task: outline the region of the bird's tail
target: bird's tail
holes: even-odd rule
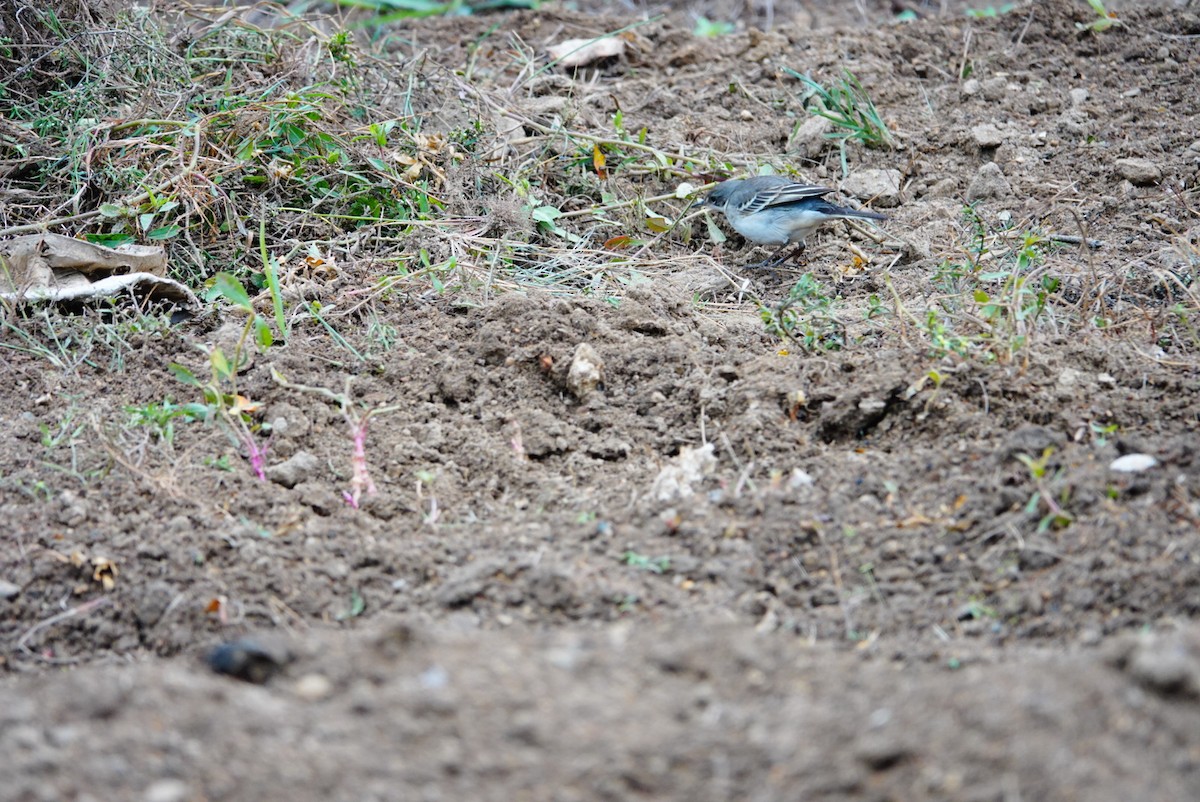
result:
[[[815,209],[823,214],[839,217],[866,219],[880,221],[884,221],[888,219],[885,215],[871,211],[854,209],[838,206],[828,202],[823,201]]]

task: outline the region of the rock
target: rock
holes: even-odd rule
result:
[[[313,477],[321,466],[320,460],[315,456],[305,451],[300,451],[283,462],[269,467],[265,473],[270,480],[287,488],[293,488],[298,484]]]
[[[9,601],[16,599],[20,594],[22,590],[20,586],[4,580],[0,580],[0,600]]]
[[[974,200],[1003,197],[1011,194],[1012,190],[1010,185],[999,166],[994,162],[988,162],[983,165],[972,180],[967,190],[967,200]]]
[[[154,782],[145,791],[142,798],[144,802],[184,802],[191,798],[191,790],[186,782],[176,779],[163,779]]]
[[[793,146],[809,157],[814,157],[820,153],[830,144],[831,140],[826,136],[832,129],[833,125],[831,121],[824,117],[814,115],[800,125],[791,138]]]
[[[1137,158],[1124,158],[1116,161],[1117,170],[1121,176],[1135,185],[1142,186],[1152,185],[1158,183],[1162,177],[1161,171],[1157,165],[1147,159]]]
[[[985,80],[981,84],[982,93],[984,98],[990,101],[999,101],[1004,97],[1008,90],[1008,83],[1006,79],[1002,77],[996,77]]]
[[[887,207],[899,206],[901,174],[897,169],[865,169],[856,171],[846,178],[841,187],[842,191],[862,200],[872,200],[876,206]]]
[[[297,697],[305,701],[312,702],[319,701],[329,696],[333,689],[332,682],[322,674],[306,674],[297,680],[293,686],[293,691]]]
[[[963,82],[960,89],[961,95],[969,97],[979,94],[981,90],[981,83],[976,79],[972,78]]]
[[[980,148],[989,149],[996,148],[1004,143],[1004,136],[1002,132],[996,125],[989,123],[985,123],[971,128],[971,135],[975,142]]]
[[[943,178],[931,186],[926,193],[927,197],[935,198],[952,197],[958,194],[958,185],[956,180],[952,178]]]
[[[580,343],[576,349],[569,369],[566,382],[568,388],[577,399],[583,400],[603,382],[603,363],[600,357],[593,347],[586,343]]]
[[[1082,88],[1076,88],[1069,91],[1069,98],[1072,107],[1078,107],[1089,99],[1090,95],[1089,90]]]
[[[249,637],[219,644],[204,657],[210,668],[217,673],[231,676],[244,681],[259,684],[264,683],[281,670],[293,657],[284,645]]]
[[[1136,473],[1143,472],[1152,468],[1158,464],[1158,460],[1151,455],[1140,453],[1130,453],[1122,456],[1112,461],[1109,466],[1111,471],[1126,473]]]

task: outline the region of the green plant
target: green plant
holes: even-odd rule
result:
[[[670,561],[668,557],[664,556],[654,558],[629,550],[622,555],[622,561],[627,565],[656,574],[661,574],[666,572],[670,566]]]
[[[712,21],[703,16],[697,18],[693,31],[694,36],[705,38],[715,38],[730,34],[736,29],[732,23],[724,21]]]
[[[206,420],[212,411],[210,405],[197,403],[175,404],[169,398],[160,403],[151,402],[141,406],[126,405],[123,410],[128,414],[127,425],[133,427],[145,427],[159,440],[169,448],[173,446],[176,421]]]
[[[889,148],[893,146],[893,136],[870,97],[856,76],[848,70],[843,70],[843,76],[826,87],[811,77],[786,67],[785,72],[801,81],[806,88],[805,105],[811,114],[827,119],[837,128],[826,136],[838,140],[843,176],[849,173],[846,154],[846,143],[852,139],[868,147]]]
[[[796,344],[807,350],[839,350],[846,345],[845,327],[832,312],[836,301],[811,273],[804,273],[791,288],[786,298],[773,308],[760,303],[760,315],[768,333]]]
[[[374,494],[377,490],[369,472],[365,446],[369,421],[374,416],[391,412],[399,407],[383,406],[361,410],[352,401],[350,377],[346,378],[343,393],[336,393],[325,388],[290,383],[273,367],[271,373],[272,379],[282,387],[321,397],[337,403],[349,430],[352,442],[352,469],[351,490],[343,492],[343,498],[349,506],[358,509],[362,496]],[[426,522],[435,523],[438,516],[435,498]],[[429,482],[433,478],[430,473]]]
[[[1081,30],[1087,30],[1097,33],[1102,32],[1110,28],[1121,24],[1115,13],[1108,12],[1102,0],[1086,0],[1097,16],[1097,18],[1089,23],[1076,23],[1076,27]]]
[[[182,364],[172,363],[167,367],[178,380],[201,390],[208,418],[214,418],[223,424],[235,444],[241,447],[257,478],[265,482],[265,462],[272,438],[259,439],[258,435],[267,427],[256,422],[253,417],[259,406],[238,393],[238,373],[243,366],[250,334],[255,333],[255,341],[263,351],[274,341],[269,325],[257,314],[243,284],[228,273],[220,273],[211,281],[207,299],[223,298],[248,316],[231,359],[217,345],[205,351],[210,370],[208,380],[202,380]]]
[[[966,9],[965,15],[976,18],[992,18],[1009,13],[1015,9],[1016,3],[1005,3],[998,7],[990,5],[980,9]]]
[[[1060,529],[1070,525],[1075,519],[1065,508],[1070,500],[1070,487],[1064,480],[1065,468],[1059,467],[1050,473],[1051,461],[1056,449],[1052,446],[1047,446],[1039,457],[1035,458],[1025,454],[1016,454],[1015,458],[1025,466],[1036,488],[1024,508],[1026,515],[1039,516],[1037,532],[1041,533],[1053,528]]]

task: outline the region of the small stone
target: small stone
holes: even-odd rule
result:
[[[1089,90],[1082,88],[1076,88],[1069,91],[1069,98],[1072,107],[1078,107],[1089,99],[1090,95]]]
[[[1115,387],[1118,381],[1111,374],[1105,373],[1099,373],[1096,378],[1097,382],[1100,384],[1111,387]]]
[[[956,180],[952,178],[943,178],[932,185],[925,194],[929,197],[936,198],[952,197],[958,194],[958,184]]]
[[[220,644],[209,652],[205,659],[211,669],[217,673],[228,675],[244,681],[259,684],[264,683],[281,670],[293,657],[284,645],[271,642],[266,642],[250,637],[240,639]]]
[[[1112,461],[1109,467],[1111,471],[1126,473],[1136,473],[1143,472],[1152,468],[1158,464],[1158,460],[1152,456],[1145,454],[1136,453],[1124,455]]]
[[[826,135],[832,131],[833,124],[830,120],[824,117],[813,115],[799,127],[791,138],[793,146],[799,150],[803,150],[805,155],[812,157],[816,156],[829,146],[832,140]]]
[[[22,590],[20,586],[4,580],[0,580],[0,600],[9,601],[16,599],[20,594]]]
[[[865,169],[856,171],[846,178],[841,187],[844,192],[862,200],[873,200],[873,205],[884,207],[894,207],[900,204],[900,185],[902,176],[898,169]]]
[[[576,349],[568,373],[566,382],[568,388],[577,399],[583,400],[603,382],[604,373],[602,360],[594,348],[586,343],[580,343]]]
[[[982,82],[981,87],[984,98],[990,101],[997,101],[1003,98],[1008,89],[1008,83],[1006,79],[1002,77],[995,77]]]
[[[981,90],[981,85],[978,80],[972,78],[962,83],[960,90],[962,95],[969,97],[979,94]]]
[[[319,701],[329,696],[333,689],[332,682],[325,676],[318,674],[307,674],[297,680],[293,687],[294,694],[304,701],[313,702]]]
[[[311,478],[320,470],[321,462],[317,457],[305,451],[300,451],[281,463],[269,467],[265,472],[268,479],[287,488],[293,488],[298,484]]]
[[[184,802],[190,798],[191,790],[186,782],[176,779],[162,779],[151,784],[142,795],[143,802]]]
[[[1200,153],[1200,138],[1192,143],[1188,147],[1188,151],[1196,153]]]
[[[1158,183],[1162,177],[1159,167],[1149,160],[1140,158],[1124,158],[1116,161],[1116,166],[1121,176],[1135,185],[1146,186]]]
[[[994,162],[988,162],[983,165],[972,180],[967,190],[967,200],[974,200],[1003,197],[1011,194],[1012,190],[1010,185],[999,166]]]
[[[1069,393],[1078,385],[1082,374],[1078,370],[1068,367],[1063,368],[1058,377],[1056,383],[1057,388],[1060,392]]]
[[[1004,136],[1002,132],[996,125],[989,123],[985,123],[971,128],[971,134],[975,142],[980,148],[989,149],[999,147],[1004,141]]]

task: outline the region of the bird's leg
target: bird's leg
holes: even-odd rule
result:
[[[763,269],[773,269],[800,255],[804,249],[804,243],[800,243],[797,248],[790,252],[784,252],[788,250],[786,244],[780,247],[774,254],[763,261],[747,265],[748,268]]]

